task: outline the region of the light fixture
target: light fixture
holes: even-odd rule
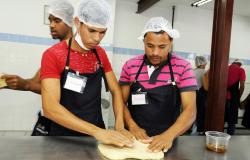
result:
[[[202,5],[212,1],[213,0],[201,0],[197,1],[191,4],[192,7],[196,6],[197,7],[198,7]]]

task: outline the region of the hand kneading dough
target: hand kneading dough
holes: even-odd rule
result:
[[[118,148],[110,145],[100,144],[99,143],[98,148],[101,154],[105,157],[109,159],[116,160],[121,160],[130,158],[141,159],[163,159],[164,155],[163,151],[155,153],[147,151],[147,146],[150,144],[145,144],[138,141],[135,141],[135,143],[134,147],[130,148],[125,147],[123,148]]]

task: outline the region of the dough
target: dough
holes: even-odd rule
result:
[[[0,88],[2,88],[8,85],[6,83],[5,81],[6,80],[1,78],[1,76],[4,74],[0,73],[0,84]]]
[[[147,151],[147,146],[150,144],[145,144],[138,141],[135,141],[135,144],[133,148],[126,148],[128,147],[123,148],[119,148],[114,146],[102,144],[98,144],[98,148],[101,154],[105,157],[109,159],[116,160],[121,160],[130,158],[141,159],[162,159],[164,158],[164,154],[162,151],[160,152],[155,153]]]

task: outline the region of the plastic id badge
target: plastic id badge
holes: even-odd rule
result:
[[[132,95],[132,105],[143,105],[148,104],[147,92],[139,92],[141,93],[133,94]]]
[[[68,72],[65,84],[64,83],[64,88],[70,90],[80,93],[83,93],[87,82],[87,77],[82,76],[69,72]]]

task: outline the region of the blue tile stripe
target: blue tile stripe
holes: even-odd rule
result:
[[[144,53],[144,51],[139,49],[134,49],[126,48],[114,47],[113,50],[114,54],[118,54],[131,55],[138,55]]]
[[[15,34],[4,33],[0,33],[0,41],[14,42],[21,43],[32,44],[43,45],[47,45],[49,46],[57,43],[58,41],[59,40],[54,40],[50,38],[45,38],[41,37],[31,36]]]
[[[0,31],[0,41],[14,42],[19,43],[33,44],[40,45],[45,45],[50,46],[55,44],[58,43],[58,40],[54,40],[50,38],[37,37],[35,36],[30,36],[18,34],[2,33]],[[114,54],[131,55],[138,55],[144,53],[144,50],[127,48],[115,47],[113,45],[109,44],[101,44],[102,47],[107,51],[113,52]],[[183,58],[191,60],[193,60],[195,59],[196,53],[185,52],[175,51],[175,53]],[[244,65],[250,65],[250,60],[248,59],[241,59],[239,60],[243,61]],[[209,54],[205,54],[207,55],[203,55],[209,60],[210,59],[210,55]],[[230,58],[229,61],[230,63],[234,61],[237,58]]]

